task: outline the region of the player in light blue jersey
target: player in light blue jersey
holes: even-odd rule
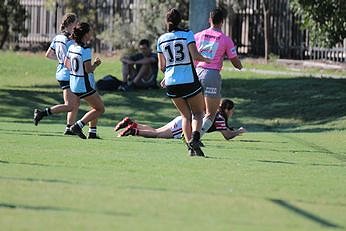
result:
[[[105,111],[103,102],[99,94],[96,92],[94,75],[93,73],[96,68],[101,64],[101,60],[97,57],[92,64],[92,53],[91,48],[87,46],[92,37],[92,32],[88,23],[80,23],[74,28],[72,36],[76,43],[70,46],[67,53],[64,63],[66,67],[70,69],[70,83],[71,91],[80,98],[85,99],[92,109],[85,114],[81,119],[71,126],[71,131],[76,134],[82,139],[86,139],[86,137],[83,133],[82,129],[86,123],[96,120]],[[89,129],[89,138],[96,138],[94,137],[90,137],[91,134]],[[96,136],[96,125],[94,133]]]
[[[59,84],[63,91],[64,104],[55,105],[51,107],[47,108],[43,110],[35,109],[34,112],[34,124],[37,125],[42,118],[49,115],[63,112],[67,112],[67,123],[64,134],[66,135],[70,135],[74,134],[70,131],[70,127],[75,121],[78,110],[79,103],[79,99],[71,92],[70,87],[70,74],[68,69],[64,65],[64,60],[68,49],[70,45],[75,42],[70,38],[73,29],[77,24],[77,16],[73,13],[69,13],[64,16],[61,25],[61,34],[56,35],[46,53],[46,57],[52,59],[57,60],[58,64],[56,70],[56,78]]]
[[[182,127],[185,139],[188,146],[189,154],[192,156],[204,156],[204,154],[200,147],[200,131],[202,123],[202,119],[204,114],[204,103],[202,93],[201,94],[202,88],[195,70],[193,61],[196,60],[206,62],[210,62],[210,59],[204,57],[198,52],[195,44],[194,35],[190,30],[183,30],[178,27],[181,20],[181,16],[178,10],[172,8],[166,14],[166,24],[168,32],[160,36],[157,43],[157,48],[159,64],[160,69],[164,72],[164,79],[160,85],[167,88],[167,96],[171,98],[182,117]]]

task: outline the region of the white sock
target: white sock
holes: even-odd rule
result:
[[[88,132],[91,133],[95,133],[96,135],[97,131],[97,128],[95,127],[89,127],[89,128]]]
[[[213,124],[213,120],[212,122],[209,117],[204,117],[203,120],[203,122],[200,134],[201,137],[207,132],[212,125]]]
[[[77,123],[80,128],[83,128],[85,124],[80,120],[78,120]]]

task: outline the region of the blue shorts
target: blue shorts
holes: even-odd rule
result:
[[[70,72],[66,67],[65,68],[63,64],[58,64],[56,72],[56,79],[59,81],[69,81],[70,79]]]

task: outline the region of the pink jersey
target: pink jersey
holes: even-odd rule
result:
[[[212,59],[211,63],[200,62],[196,62],[196,66],[199,67],[218,70],[222,70],[223,61],[225,54],[230,59],[231,59],[237,56],[236,49],[232,40],[227,36],[220,30],[215,28],[209,28],[207,29],[195,34],[196,45],[199,52],[205,57]]]

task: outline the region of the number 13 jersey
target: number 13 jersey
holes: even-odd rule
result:
[[[195,43],[194,34],[189,30],[176,30],[171,32],[166,33],[160,36],[157,43],[157,52],[163,54],[165,58],[166,62],[165,77],[165,83],[167,86],[174,85],[190,83],[194,83],[194,78],[196,74],[191,56],[189,52],[188,45],[191,43]]]

